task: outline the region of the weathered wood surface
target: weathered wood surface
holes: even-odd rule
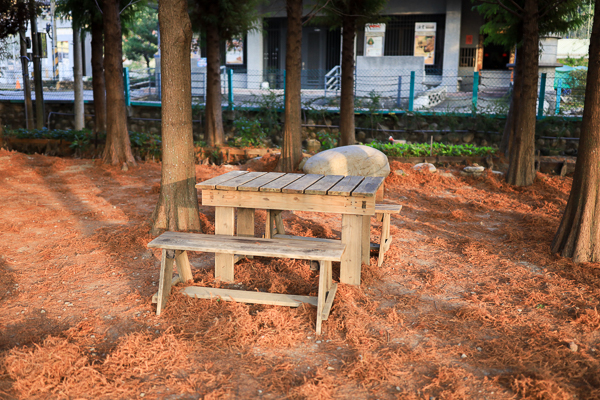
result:
[[[244,174],[216,185],[216,189],[222,190],[233,191],[238,190],[238,187],[256,179],[266,174],[265,172],[250,172],[245,174]]]
[[[369,197],[375,196],[375,194],[381,186],[386,178],[382,177],[365,177],[363,181],[361,182],[359,186],[352,191],[352,196]]]
[[[227,289],[193,286],[189,286],[182,289],[181,293],[191,297],[202,299],[219,299],[223,301],[231,301],[245,303],[297,307],[303,303],[307,303],[317,307],[317,297],[285,294],[279,294],[259,292]]]
[[[304,193],[308,194],[319,195],[326,195],[331,188],[345,177],[341,175],[327,175],[322,178],[315,183],[304,189]]]
[[[375,212],[378,213],[397,214],[401,211],[402,207],[402,205],[390,204],[376,204],[375,208]]]
[[[248,182],[238,186],[237,189],[243,191],[258,191],[261,187],[270,183],[285,175],[284,173],[278,173],[272,172],[263,175],[259,177]]]
[[[227,173],[196,184],[196,189],[215,189],[216,186],[221,184],[227,181],[248,173],[247,171],[231,171]]]
[[[284,188],[299,179],[305,175],[289,173],[261,187],[259,191],[268,192],[280,192]]]
[[[282,190],[283,193],[304,193],[305,189],[314,184],[325,177],[323,175],[313,174],[308,174],[306,175],[302,175],[299,177],[292,183],[284,187]]]
[[[310,260],[341,261],[345,246],[341,243],[283,240],[216,235],[198,234],[175,232],[166,232],[149,243],[147,247],[156,248],[193,251],[212,252],[224,254],[239,254],[268,257],[291,258]]]
[[[349,196],[353,191],[364,179],[364,177],[352,176],[346,176],[334,186],[328,190],[328,194],[330,195]],[[373,194],[374,196],[375,191],[374,189]]]

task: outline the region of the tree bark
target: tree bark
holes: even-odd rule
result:
[[[126,111],[124,92],[122,57],[122,39],[119,4],[119,0],[105,0],[103,5],[105,52],[104,65],[105,69],[107,114],[107,133],[106,142],[103,154],[103,162],[107,164],[120,165],[125,163],[129,165],[136,165],[132,152],[127,126]]]
[[[22,69],[23,84],[24,96],[24,100],[26,120],[26,129],[34,129],[34,116],[32,100],[31,93],[31,86],[29,78],[29,73],[27,57],[26,38],[26,31],[22,25],[19,31],[20,43],[20,49]]]
[[[73,20],[72,26],[73,34],[73,47],[74,95],[74,130],[80,130],[84,129],[84,110],[82,65],[81,44],[81,31],[78,21]]]
[[[340,132],[341,136],[340,144],[343,146],[355,144],[354,96],[354,47],[356,28],[356,22],[354,17],[346,15],[343,19],[343,27],[341,75],[340,123]]]
[[[162,164],[160,197],[152,216],[152,234],[158,234],[161,230],[180,231],[200,231],[201,227],[199,218],[198,197],[196,187],[194,149],[192,132],[191,69],[189,58],[192,34],[192,27],[188,13],[186,0],[160,0],[158,8],[161,34],[161,64],[162,78],[161,82],[162,98]]]
[[[220,57],[220,37],[216,25],[209,25],[206,29],[207,68],[206,79],[206,96],[205,119],[205,135],[207,143],[211,147],[223,144],[224,138],[221,101]],[[216,18],[218,5],[216,1],[210,6],[211,12]]]
[[[285,172],[292,172],[297,168],[302,158],[301,129],[301,55],[302,33],[302,0],[286,0],[287,20],[286,61],[285,102],[285,120],[283,132],[283,145],[281,157],[279,161],[278,169]]]
[[[539,33],[538,22],[539,18],[537,0],[525,0],[522,24],[522,45],[517,55],[517,84],[521,90],[514,118],[515,126],[509,147],[509,166],[506,178],[507,183],[518,186],[532,186],[535,176],[535,135],[539,50]]]
[[[44,128],[45,118],[45,111],[43,91],[42,76],[41,60],[39,52],[41,51],[39,42],[38,44],[37,29],[37,16],[33,11],[35,8],[35,4],[34,0],[29,0],[30,8],[30,27],[32,47],[34,74],[34,88],[36,96],[35,104],[36,112],[36,128],[40,129]]]
[[[94,131],[97,133],[106,131],[106,94],[103,59],[104,50],[103,29],[102,19],[93,18],[91,24],[91,59],[93,82],[92,80],[95,116]]]
[[[582,123],[579,149],[570,196],[561,222],[552,244],[552,252],[559,253],[564,257],[571,257],[575,263],[600,261],[600,12],[595,12],[589,50],[589,60],[585,98],[585,104]],[[595,10],[600,10],[600,0],[595,0]]]

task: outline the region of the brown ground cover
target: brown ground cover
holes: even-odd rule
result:
[[[456,170],[437,175],[411,171],[411,166],[393,162],[392,169],[408,171],[406,177],[393,174],[386,180],[385,201],[404,204],[401,214],[391,217],[394,241],[383,266],[378,269],[374,253],[369,266],[364,266],[361,287],[341,285],[322,337],[314,336],[315,308],[307,306],[296,309],[192,299],[174,293],[161,317],[157,317],[150,298],[157,290],[160,254],[145,247],[150,240],[148,219],[157,200],[161,165],[148,162],[126,172],[88,160],[65,159],[0,150],[0,398],[115,399],[148,398],[174,399],[259,398],[323,399],[336,398],[369,399],[600,399],[600,264],[576,265],[549,252],[549,246],[567,200],[571,179],[539,174],[533,188],[512,189],[492,174],[479,178],[459,177]],[[306,261],[254,258],[236,264],[236,287],[315,296],[319,278]],[[336,238],[340,236],[341,218],[337,215],[285,212],[285,229],[294,234]],[[212,269],[214,254],[191,254],[195,285],[216,285]],[[204,180],[240,166],[197,166],[197,180]],[[214,209],[200,206],[205,233],[214,233]],[[256,232],[264,232],[265,213],[257,212]],[[378,242],[380,226],[373,218],[372,241]],[[273,166],[256,163],[251,168],[259,169]]]

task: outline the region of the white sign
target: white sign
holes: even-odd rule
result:
[[[364,55],[370,57],[376,57],[383,56],[384,50],[384,45],[385,31],[386,25],[382,23],[378,24],[365,24],[365,46]]]
[[[243,52],[244,48],[244,42],[240,39],[235,39],[226,42],[227,49],[226,54],[226,65],[240,65],[244,63],[244,56]]]
[[[425,59],[425,65],[433,65],[435,61],[435,45],[437,24],[434,22],[416,22],[415,27],[414,56],[423,56]]]

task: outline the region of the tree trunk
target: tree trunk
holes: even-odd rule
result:
[[[26,129],[34,129],[34,116],[32,100],[31,93],[31,86],[29,78],[29,73],[27,57],[26,38],[26,30],[22,25],[19,32],[20,42],[20,49],[22,70],[24,97],[26,124]]]
[[[93,80],[93,91],[95,118],[94,130],[96,133],[106,131],[106,98],[104,70],[104,55],[103,24],[101,18],[93,18],[91,24],[91,60]]]
[[[224,140],[221,101],[220,57],[220,40],[217,25],[207,26],[206,33],[207,64],[206,83],[205,131],[205,138],[209,146],[215,146],[222,145]],[[217,9],[218,5],[215,1],[211,6],[211,11],[214,10],[213,15],[217,15]]]
[[[552,252],[559,253],[564,257],[572,257],[575,263],[600,261],[600,114],[600,11],[600,0],[596,0],[595,5],[597,12],[595,13],[589,48],[589,60],[585,98],[585,104],[582,123],[579,149],[570,196],[560,225],[552,244]]]
[[[42,78],[41,58],[39,53],[41,49],[37,39],[37,15],[32,12],[30,14],[30,27],[32,47],[34,74],[34,88],[36,96],[35,104],[36,112],[36,128],[40,129],[44,128],[45,118],[45,113]],[[30,8],[31,11],[35,10],[34,0],[29,0]]]
[[[159,17],[161,33],[162,109],[162,160],[161,189],[158,202],[152,216],[152,234],[158,234],[161,230],[180,231],[200,231],[201,227],[199,218],[198,197],[196,187],[194,149],[192,133],[191,78],[191,69],[189,58],[192,33],[192,28],[188,13],[186,0],[159,0]]]
[[[278,169],[285,172],[292,172],[297,168],[302,158],[301,129],[301,55],[302,33],[302,0],[286,0],[287,20],[286,57],[285,106],[285,120],[283,134],[283,145],[281,157],[279,161]]]
[[[356,22],[354,17],[346,15],[343,19],[342,59],[341,68],[341,88],[340,111],[340,132],[341,136],[340,144],[343,146],[355,144],[354,96],[354,47],[356,27]]]
[[[74,130],[80,130],[84,129],[84,110],[82,65],[81,44],[81,30],[78,22],[73,21],[72,25],[73,35],[73,62],[74,80]]]
[[[522,45],[517,54],[517,84],[522,88],[514,117],[515,127],[509,147],[509,166],[506,178],[507,183],[518,186],[529,186],[533,184],[535,173],[535,136],[538,71],[539,44],[538,13],[537,0],[526,0],[522,24]]]
[[[106,142],[103,154],[103,162],[108,164],[119,165],[126,163],[130,165],[137,165],[131,151],[131,146],[127,128],[126,110],[124,92],[122,57],[122,36],[118,0],[105,0],[103,5],[105,52],[104,65],[105,69],[107,114],[107,133]]]

